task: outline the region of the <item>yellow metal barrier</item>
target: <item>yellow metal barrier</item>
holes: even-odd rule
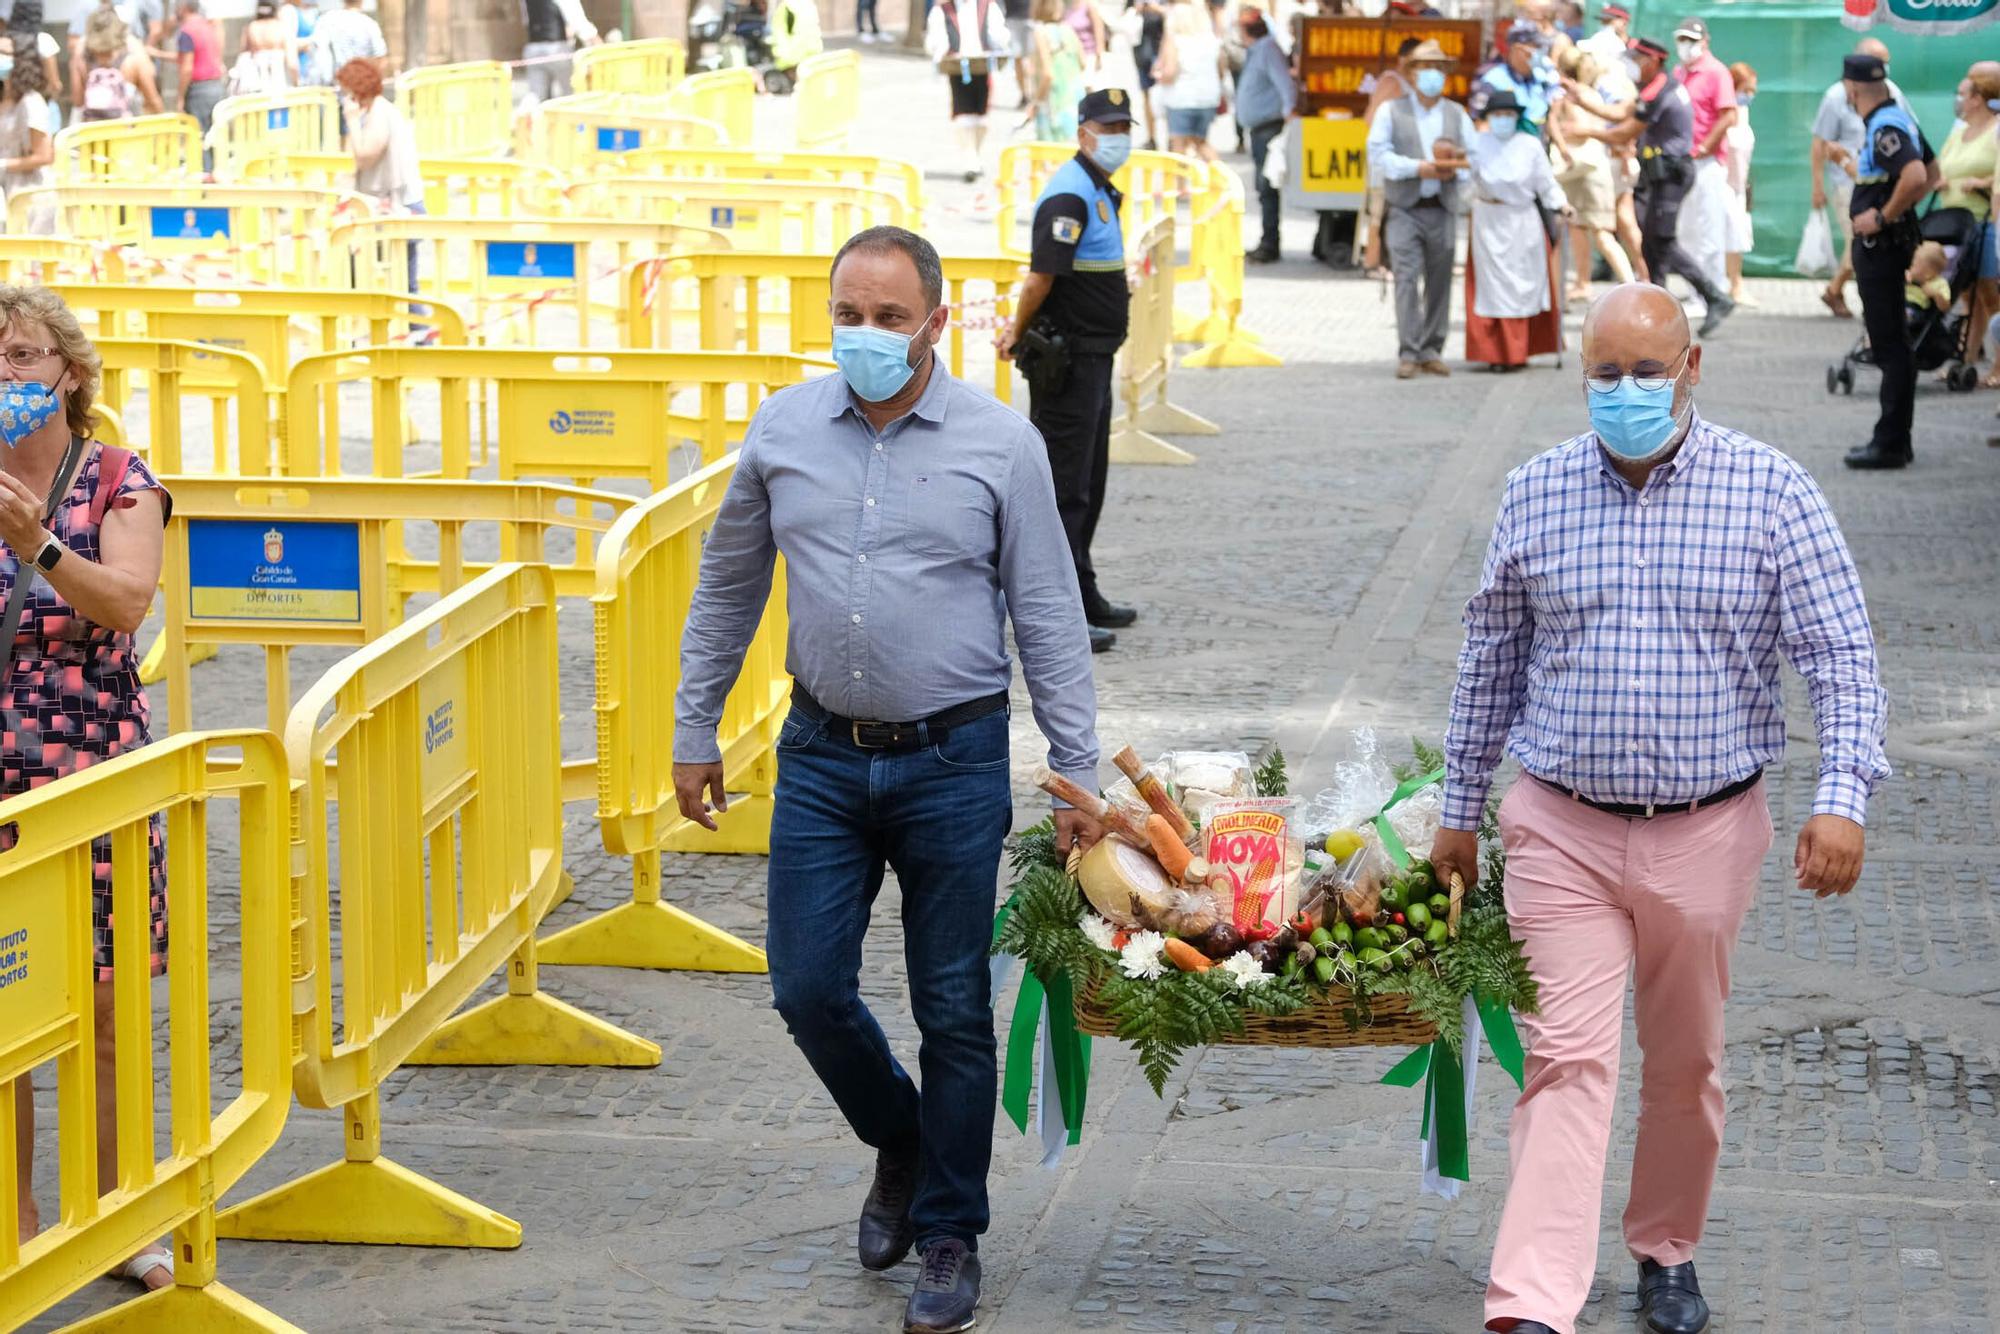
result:
[[[618,169],[624,154],[651,147],[694,149],[726,146],[729,141],[725,130],[715,122],[667,110],[664,97],[645,99],[589,92],[551,100],[538,106],[522,123],[526,141],[517,144],[516,156],[535,161],[563,173],[574,174]]]
[[[36,209],[53,209],[57,235],[131,248],[126,256],[128,273],[163,274],[175,282],[251,283],[308,285],[316,281],[326,237],[341,214],[369,211],[364,201],[327,190],[252,186],[100,184],[43,187],[15,192],[8,200],[9,230],[19,230]]]
[[[285,741],[294,781],[302,784],[295,954],[295,1083],[303,1105],[344,1110],[346,1127],[344,1159],[236,1206],[218,1219],[219,1235],[257,1239],[496,1247],[518,1246],[519,1224],[382,1157],[379,1087],[403,1063],[656,1066],[660,1048],[540,992],[534,930],[563,881],[555,587],[546,566],[499,566],[337,665],[308,691],[290,717]],[[506,972],[507,994],[449,1019],[498,969]],[[339,1015],[332,985],[340,967]]]
[[[614,220],[583,222],[551,220],[409,215],[361,219],[334,229],[322,258],[329,282],[351,281],[360,288],[398,288],[407,282],[410,246],[428,243],[427,263],[420,268],[420,296],[460,300],[473,320],[466,333],[476,343],[546,342],[538,329],[539,315],[566,305],[575,313],[576,333],[560,341],[593,345],[592,317],[601,310],[612,321],[620,308],[616,276],[634,260],[730,246],[726,235],[708,228],[675,224]],[[593,301],[593,288],[604,286],[608,300]]]
[[[677,81],[668,94],[666,104],[670,111],[712,122],[722,129],[730,144],[749,146],[753,138],[753,109],[758,90],[757,75],[748,68],[730,68],[694,74]]]
[[[0,1217],[0,1327],[15,1329],[172,1229],[175,1283],[68,1328],[72,1330],[298,1331],[217,1281],[215,1202],[277,1141],[290,1103],[288,830],[291,823],[284,756],[276,737],[256,731],[175,736],[0,803],[0,819],[15,830],[14,846],[0,855],[0,934],[6,943],[6,1005],[0,1008],[0,1082],[9,1083],[48,1062],[56,1066],[61,1205],[55,1222],[23,1245],[17,1239],[16,1102],[11,1088],[0,1100]],[[114,953],[121,960],[145,961],[149,953],[149,826],[156,817],[164,820],[169,977],[165,1024],[154,1022],[148,970],[138,964],[118,968],[112,984],[116,1041],[117,1181],[111,1190],[98,1193],[92,867],[108,844],[112,864]],[[209,828],[222,801],[238,803],[240,860],[217,871],[216,895],[240,891],[240,992],[209,956]],[[224,1067],[211,1050],[211,992],[241,1023],[240,1061]],[[156,1149],[157,1055],[163,1038],[169,1129],[165,1154]],[[227,1082],[239,1090],[219,1112],[212,1111],[212,1086]]]
[[[578,91],[638,94],[664,94],[684,77],[686,53],[683,43],[672,39],[649,39],[603,44],[576,51],[572,67],[572,83]]]
[[[607,175],[576,181],[563,192],[573,215],[597,218],[616,218],[704,227],[727,235],[734,249],[775,253],[831,255],[853,233],[875,225],[909,226],[917,222],[897,194],[855,185],[731,180],[711,177],[684,179]]]
[[[420,157],[438,156],[468,158],[495,157],[508,153],[512,134],[512,73],[506,65],[492,60],[412,68],[396,76],[395,98],[413,127]]]
[[[497,402],[497,460],[500,479],[559,478],[587,485],[606,478],[640,478],[656,491],[669,485],[675,453],[683,445],[709,463],[740,442],[750,418],[770,392],[805,378],[808,362],[800,356],[767,353],[415,348],[376,348],[303,359],[293,369],[287,396],[289,471],[294,476],[341,473],[337,448],[317,435],[323,400],[354,381],[370,385],[375,478],[407,476],[404,390],[412,382],[435,381],[440,409],[437,437],[441,476],[463,479],[471,473],[473,381],[491,382]]]
[[[450,593],[491,565],[468,557],[471,544],[497,551],[500,560],[546,561],[552,536],[567,532],[573,555],[552,570],[559,596],[583,598],[595,592],[595,541],[634,500],[629,496],[546,484],[321,478],[237,479],[169,475],[165,481],[176,501],[168,527],[162,582],[167,591],[158,654],[168,690],[169,715],[177,731],[194,727],[190,667],[223,645],[250,644],[265,649],[266,714],[281,722],[291,709],[289,652],[302,645],[349,647],[370,643],[401,620],[407,597],[418,592]],[[435,557],[415,558],[406,551],[414,528],[424,529]]]
[[[830,255],[730,252],[684,255],[665,265],[640,262],[626,272],[623,339],[631,348],[675,347],[757,351],[782,349],[809,356],[831,355]],[[955,314],[941,347],[955,376],[975,379],[989,376],[994,396],[1008,403],[1013,397],[1012,365],[991,355],[992,331],[1012,317],[1012,289],[1023,269],[1022,261],[1008,257],[944,256],[945,301]]]
[[[1217,426],[1168,402],[1166,392],[1173,357],[1174,221],[1168,216],[1157,218],[1141,235],[1134,259],[1138,277],[1132,293],[1129,330],[1118,359],[1119,411],[1111,426],[1110,460],[1121,463],[1191,464],[1194,456],[1152,434],[1153,430],[1179,434],[1218,435]]]
[[[426,211],[431,214],[505,218],[554,214],[561,198],[562,175],[540,164],[506,158],[464,158],[435,155],[419,159]],[[288,186],[337,190],[349,187],[355,164],[348,153],[306,153],[270,148],[250,149],[232,165],[240,183]]]
[[[662,849],[767,853],[775,770],[774,746],[789,701],[790,681],[784,670],[786,591],[781,563],[762,620],[726,706],[718,734],[732,798],[713,835],[678,816],[672,776],[673,702],[679,679],[677,646],[697,580],[701,549],[737,462],[733,454],[624,514],[599,548],[594,604],[597,651],[596,697],[598,818],[606,850],[634,859],[634,900],[547,937],[540,948],[545,963],[766,972],[764,951],[660,901],[659,862]]]
[[[795,105],[795,145],[802,150],[832,149],[844,145],[858,120],[860,105],[861,69],[858,51],[827,51],[799,63],[793,97]]]
[[[18,284],[26,282],[49,283],[64,282],[124,282],[126,268],[124,255],[114,247],[78,240],[51,237],[0,235],[0,282]]]
[[[331,87],[296,87],[277,92],[226,97],[215,106],[207,141],[219,180],[235,177],[237,162],[245,156],[270,149],[306,153],[331,153],[340,151],[341,141],[337,91]]]
[[[123,182],[145,184],[184,179],[198,183],[203,174],[201,134],[196,118],[183,114],[158,114],[120,120],[83,122],[61,129],[54,138],[54,179],[58,184]]]
[[[100,338],[94,342],[103,359],[103,399],[126,416],[140,375],[145,379],[150,434],[143,450],[150,465],[158,472],[184,472],[191,467],[183,446],[182,404],[187,397],[205,397],[211,402],[211,433],[205,470],[222,475],[269,475],[277,462],[271,444],[272,410],[264,364],[253,355],[224,347],[169,339]],[[230,423],[230,407],[235,411],[234,430]]]
[[[339,190],[349,185],[354,173],[354,160],[351,154],[336,151],[308,152],[275,145],[259,144],[247,146],[226,164],[218,164],[216,179],[223,184]]]
[[[1181,361],[1184,367],[1273,367],[1282,365],[1281,359],[1258,346],[1259,338],[1241,325],[1245,258],[1241,240],[1244,232],[1245,196],[1240,178],[1231,169],[1218,165],[1210,169],[1210,189],[1202,203],[1202,217],[1211,223],[1197,234],[1196,242],[1203,252],[1193,257],[1193,265],[1202,275],[1209,293],[1209,314],[1191,333],[1202,346]]]
[[[754,149],[648,147],[630,150],[619,158],[614,169],[621,175],[660,175],[679,178],[719,177],[724,179],[855,185],[893,192],[900,197],[910,215],[921,217],[924,207],[922,174],[914,164],[900,159],[832,152],[777,152]]]

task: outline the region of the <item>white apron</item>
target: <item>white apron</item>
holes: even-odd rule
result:
[[[1483,318],[1527,318],[1550,309],[1550,295],[1546,235],[1536,204],[1538,199],[1553,210],[1567,203],[1550,170],[1545,149],[1537,137],[1520,132],[1504,142],[1486,131],[1479,133],[1471,144],[1473,204],[1471,238],[1475,271],[1475,314]]]

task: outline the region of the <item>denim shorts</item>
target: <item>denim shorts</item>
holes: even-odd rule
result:
[[[1167,113],[1168,130],[1171,137],[1181,138],[1206,139],[1216,115],[1214,108],[1196,108],[1190,109],[1168,108]]]
[[[1982,242],[1981,260],[1978,275],[1980,279],[1989,281],[2000,279],[2000,230],[1996,230],[1996,223],[1990,219],[1985,225]]]

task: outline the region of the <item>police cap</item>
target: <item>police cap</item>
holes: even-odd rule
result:
[[[1134,120],[1130,98],[1122,88],[1110,88],[1089,92],[1078,103],[1078,122],[1100,125],[1129,124]]]
[[[1843,79],[1863,83],[1881,82],[1887,79],[1887,65],[1880,57],[1868,54],[1848,54],[1843,61]]]

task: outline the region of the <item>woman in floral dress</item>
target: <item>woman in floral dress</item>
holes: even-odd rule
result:
[[[11,606],[16,583],[27,578],[30,586],[11,640],[0,674],[0,797],[15,796],[149,743],[149,704],[139,681],[133,635],[145,618],[159,580],[169,497],[141,460],[125,451],[104,448],[88,438],[102,360],[63,301],[43,287],[0,285],[0,570],[0,597]],[[113,959],[111,848],[107,838],[92,846],[98,1173],[100,1191],[116,1187],[117,1137],[112,982],[114,964],[164,972],[167,942],[165,866],[161,818],[155,815],[150,829],[148,954],[133,960]],[[20,1233],[23,1243],[40,1229],[31,1187],[33,1104],[29,1079],[16,1080]],[[130,1260],[117,1272],[152,1289],[173,1282],[171,1253],[156,1244]],[[0,831],[0,854],[11,848],[11,831]]]

